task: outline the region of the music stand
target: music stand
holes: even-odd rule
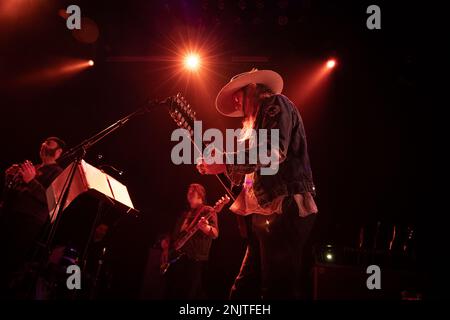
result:
[[[50,217],[52,221],[49,225],[49,232],[45,234],[42,245],[46,251],[41,257],[39,264],[39,269],[36,275],[38,278],[44,267],[48,255],[49,255],[53,240],[64,209],[76,198],[77,188],[72,188],[73,180],[78,181],[80,185],[88,188],[90,192],[96,193],[97,192],[104,194],[99,190],[95,188],[89,188],[92,184],[81,183],[79,178],[82,172],[91,172],[90,168],[84,161],[87,151],[94,145],[110,134],[123,126],[131,119],[148,112],[157,106],[170,104],[173,102],[172,97],[162,100],[154,100],[146,101],[141,107],[89,138],[83,141],[74,147],[65,152],[57,162],[61,163],[68,160],[72,160],[71,164],[64,170],[57,184],[59,188],[52,187],[53,191],[49,191],[53,209],[50,212]],[[115,203],[126,205],[132,209],[132,202],[123,193],[124,190],[116,180],[110,177],[105,179],[115,187],[110,187],[111,197],[107,195],[106,199]],[[108,194],[107,189],[104,185],[100,189],[104,191]],[[39,257],[39,250],[37,250],[35,257]],[[111,193],[115,190],[118,191],[116,195]]]
[[[107,201],[116,206],[119,206],[121,210],[127,213],[133,212],[137,212],[134,207],[128,192],[127,187],[109,175],[86,162],[83,160],[74,162],[61,173],[52,183],[48,188],[46,194],[51,224],[55,221],[59,212],[64,210],[79,196],[85,193],[88,193],[102,201]],[[64,190],[64,184],[73,169],[75,170],[65,203],[58,202]],[[62,210],[59,209],[62,205]]]

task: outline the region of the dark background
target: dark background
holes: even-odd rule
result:
[[[359,1],[222,1],[204,1],[28,1],[18,13],[3,15],[0,21],[1,159],[0,170],[29,158],[37,164],[40,141],[50,135],[59,136],[72,146],[134,110],[148,98],[161,98],[182,92],[204,122],[203,127],[236,128],[240,123],[219,115],[214,108],[215,95],[232,76],[253,68],[277,70],[285,80],[284,93],[294,101],[301,112],[307,131],[310,156],[318,192],[317,201],[320,211],[313,235],[313,243],[357,246],[361,226],[370,231],[379,221],[386,232],[395,224],[400,228],[414,225],[419,260],[418,269],[426,272],[432,269],[424,240],[429,235],[419,219],[428,207],[423,191],[430,182],[425,127],[429,123],[419,78],[425,66],[423,50],[429,37],[423,24],[417,23],[422,9],[405,2],[377,2],[381,8],[382,30],[366,29],[366,8],[373,2]],[[136,119],[92,148],[87,155],[88,162],[98,165],[97,154],[105,156],[102,161],[126,172],[120,179],[127,185],[135,206],[141,213],[139,218],[124,217],[115,232],[121,275],[116,287],[118,297],[138,297],[148,250],[159,234],[170,229],[176,214],[185,208],[185,189],[192,181],[206,185],[209,203],[215,202],[224,192],[214,177],[200,176],[192,165],[172,165],[170,135],[175,126],[165,109],[158,109]],[[214,243],[211,254],[209,288],[211,297],[224,298],[239,268],[243,250],[233,215],[225,209],[219,216],[221,237]],[[94,20],[99,30],[99,38],[93,43],[78,42],[57,12],[70,4],[79,4],[83,16]],[[95,59],[95,67],[64,76],[21,81],[26,75],[63,63],[71,58]],[[306,99],[302,90],[310,75],[330,57],[337,58],[337,66]],[[200,50],[205,66],[197,75],[191,75],[179,65],[186,48]],[[431,292],[432,279],[426,278],[423,290]]]

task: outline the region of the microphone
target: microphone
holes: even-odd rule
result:
[[[108,165],[104,164],[106,165],[102,165],[99,167],[103,172],[104,170],[102,169],[107,168],[109,168],[110,169],[116,173],[120,176],[121,176],[125,173],[124,172],[123,170],[120,170],[110,165]]]

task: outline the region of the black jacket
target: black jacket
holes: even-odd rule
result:
[[[271,146],[271,129],[278,129],[279,143],[279,165],[275,174],[268,174],[261,170],[267,169],[267,164],[260,163],[259,158],[256,164],[227,164],[227,174],[232,181],[236,184],[242,183],[244,175],[253,172],[255,173],[253,184],[253,190],[260,206],[264,207],[277,197],[284,195],[290,195],[309,192],[315,195],[315,189],[311,167],[307,147],[307,143],[305,129],[299,112],[295,105],[284,95],[278,94],[266,99],[261,105],[256,116],[255,125],[256,133],[260,129],[267,129],[268,132],[266,141],[258,141],[259,148],[262,143],[266,143],[269,151],[275,146]],[[249,149],[245,149],[247,160],[248,158]]]

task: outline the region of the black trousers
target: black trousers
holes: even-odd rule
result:
[[[168,271],[167,276],[167,298],[174,300],[183,300],[204,299],[205,297],[203,286],[203,275],[206,263],[206,261],[199,261],[191,259],[185,255],[172,265]]]
[[[284,200],[282,214],[260,215],[254,214],[247,217],[248,233],[248,241],[246,253],[242,263],[240,272],[235,281],[230,293],[230,299],[299,299],[303,297],[301,288],[302,262],[303,250],[315,221],[315,214],[303,218],[299,216],[297,205],[293,198],[289,197]]]

